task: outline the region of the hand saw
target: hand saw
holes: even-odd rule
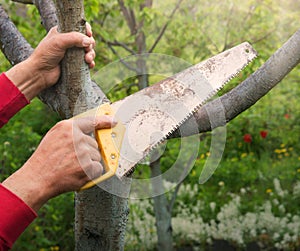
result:
[[[214,95],[227,83],[234,77],[258,55],[249,43],[245,42],[193,66],[175,75],[111,104],[105,104],[95,109],[85,112],[79,116],[91,116],[108,115],[115,116],[119,122],[116,127],[109,129],[97,130],[95,134],[103,160],[106,173],[96,179],[91,181],[79,190],[83,190],[91,187],[115,175],[119,178],[130,175],[134,170],[135,165],[144,158],[152,150],[162,142],[196,111],[210,98]]]

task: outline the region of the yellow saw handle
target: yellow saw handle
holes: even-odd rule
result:
[[[120,155],[120,151],[125,131],[125,127],[122,123],[118,121],[117,125],[113,128],[105,129],[95,130],[95,135],[102,158],[102,161],[104,165],[105,173],[99,177],[89,182],[80,188],[79,192],[80,191],[90,188],[103,181],[113,176],[116,172],[118,165]],[[115,114],[111,106],[107,102],[97,109],[96,116],[100,116],[105,115],[114,116]]]

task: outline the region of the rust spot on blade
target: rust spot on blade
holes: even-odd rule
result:
[[[163,81],[161,81],[147,88],[143,89],[144,94],[152,98],[156,96],[158,92],[159,93],[162,93],[163,89],[162,90],[161,84],[163,84]]]

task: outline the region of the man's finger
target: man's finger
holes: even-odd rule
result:
[[[91,25],[87,22],[86,23],[86,32],[87,36],[91,37],[93,34],[92,33],[92,29]]]
[[[65,50],[69,48],[75,47],[86,48],[90,47],[93,48],[95,47],[95,41],[93,37],[92,36],[91,30],[87,29],[89,30],[87,35],[77,32],[73,31],[75,32],[62,33],[58,32],[58,28],[57,26],[50,28],[49,34],[56,37],[55,38],[55,39],[57,43],[61,48]]]
[[[102,174],[103,171],[103,167],[101,163],[97,161],[93,161],[90,167],[86,170],[84,170],[86,174],[90,179],[94,179],[98,177]]]
[[[92,132],[96,129],[101,129],[110,128],[116,125],[116,121],[110,116],[101,116],[99,117],[91,117],[79,118],[75,118],[73,122],[82,132],[86,134],[90,134]]]
[[[114,118],[110,116],[104,115],[105,116],[95,117],[95,129],[102,129],[114,127],[117,123],[117,122]]]

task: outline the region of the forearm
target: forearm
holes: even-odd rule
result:
[[[117,123],[107,116],[96,117],[89,117],[65,120],[58,123],[47,133],[34,153],[20,169],[14,173],[3,182],[4,186],[15,194],[25,202],[30,207],[37,212],[42,205],[50,199],[63,193],[78,190],[90,180],[100,176],[103,170],[101,163],[101,157],[96,140],[91,137],[90,133],[97,129],[102,129],[109,128]]]
[[[13,193],[26,203],[28,206],[36,212],[42,207],[45,202],[50,199],[51,196],[48,195],[50,189],[45,188],[47,184],[39,179],[41,178],[35,173],[31,171],[31,168],[26,162],[25,165],[6,179],[3,181],[2,185]],[[39,167],[42,168],[42,166]]]
[[[30,58],[16,65],[6,72],[6,75],[11,81],[25,96],[28,100],[32,100],[43,88],[44,87],[43,80],[43,76],[41,76],[40,72],[34,70],[35,68],[34,63]]]

